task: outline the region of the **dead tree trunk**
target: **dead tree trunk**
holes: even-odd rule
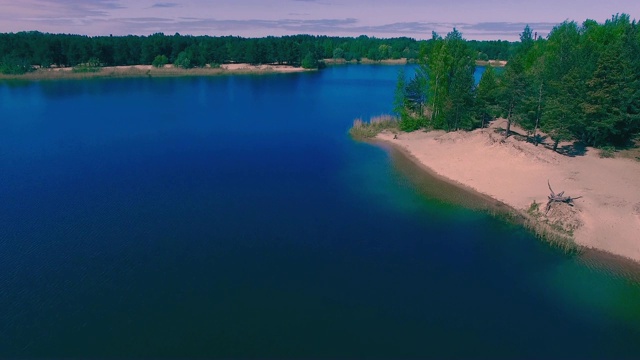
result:
[[[552,203],[556,202],[565,203],[569,205],[569,206],[573,206],[573,201],[582,197],[583,196],[577,197],[564,196],[564,191],[561,192],[557,194],[551,188],[549,180],[548,181],[548,186],[551,193],[548,197],[548,200],[545,211],[545,214],[547,214],[551,207]]]

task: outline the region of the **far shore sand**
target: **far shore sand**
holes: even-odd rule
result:
[[[405,153],[417,163],[429,169],[438,175],[465,188],[469,188],[503,203],[514,209],[527,218],[562,227],[578,246],[604,251],[640,263],[640,161],[623,158],[600,158],[597,148],[574,149],[568,144],[563,144],[566,150],[575,152],[569,156],[556,153],[542,145],[537,147],[513,136],[502,142],[502,135],[494,131],[500,124],[499,119],[489,128],[466,132],[446,133],[442,131],[399,133],[396,140],[393,133],[386,131],[378,135],[377,139],[393,145]],[[547,179],[556,193],[565,191],[565,195],[583,198],[575,200],[574,207],[563,204],[554,205],[547,216],[543,215],[549,192]],[[534,201],[540,205],[540,211],[531,216],[529,209]]]
[[[167,65],[162,68],[156,68],[150,65],[117,66],[111,67],[102,67],[98,72],[85,72],[81,73],[73,72],[73,68],[59,68],[41,69],[22,75],[4,75],[0,74],[0,80],[45,80],[68,79],[107,78],[142,77],[175,77],[198,76],[212,76],[238,74],[262,74],[285,73],[315,71],[287,65],[253,65],[241,63],[234,64],[225,64],[217,68],[208,67],[187,69],[177,68],[171,65]]]
[[[254,75],[263,74],[286,73],[317,71],[294,66],[269,64],[261,65],[253,65],[245,63],[236,63],[232,64],[224,64],[216,68],[207,67],[187,69],[177,68],[172,65],[166,65],[162,68],[156,68],[150,65],[139,65],[123,66],[101,67],[97,72],[74,72],[72,67],[58,68],[41,68],[29,73],[18,75],[10,75],[0,74],[0,80],[24,80],[28,81],[39,80],[106,78],[156,77],[177,77],[200,76],[212,76],[242,74]],[[408,63],[406,58],[376,61],[363,58],[360,62],[341,59],[324,59],[325,65],[368,64],[403,65]],[[493,60],[489,62],[476,61],[476,65],[485,66],[490,63],[495,67],[505,66],[506,62]]]
[[[359,62],[356,60],[352,60],[348,61],[344,59],[337,59],[329,58],[323,60],[326,65],[335,65],[358,64],[370,64],[393,65],[405,65],[411,63],[407,58],[393,59],[377,60],[373,60],[366,58],[362,58]],[[507,65],[507,61],[501,60],[490,60],[486,61],[482,60],[476,60],[476,66],[485,66],[490,65],[493,67],[503,67]],[[415,60],[412,61],[415,63]]]

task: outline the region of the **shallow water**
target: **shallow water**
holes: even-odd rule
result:
[[[353,119],[391,111],[397,66],[339,66],[316,73],[202,78],[133,79],[0,83],[0,357],[35,356],[299,356],[479,356],[592,358],[640,356],[640,285],[633,280],[551,247],[517,226],[500,221],[457,199],[453,189],[444,198],[424,189],[425,183],[384,148],[352,141],[346,133]]]

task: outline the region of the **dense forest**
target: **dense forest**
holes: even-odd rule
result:
[[[107,66],[150,64],[160,65],[172,63],[185,68],[227,63],[282,64],[317,68],[319,60],[332,58],[350,60],[370,59],[375,61],[389,59],[417,59],[425,42],[405,37],[386,39],[362,36],[356,38],[303,35],[259,38],[193,36],[154,34],[150,36],[104,36],[94,37],[34,32],[0,34],[0,72],[13,74],[31,71],[35,67],[63,67],[91,63]],[[478,59],[507,59],[514,48],[514,44],[504,41],[474,41],[469,44]]]
[[[640,131],[640,31],[638,23],[625,14],[614,16],[602,24],[589,19],[582,24],[567,21],[555,27],[547,37],[535,39],[527,25],[509,58],[507,66],[499,72],[488,66],[478,85],[474,85],[476,51],[455,29],[443,38],[435,34],[423,47],[416,75],[407,81],[403,72],[399,76],[396,91],[395,110],[401,118],[400,125],[403,130],[409,131],[424,127],[450,131],[483,127],[489,121],[498,117],[508,119],[504,135],[509,137],[511,124],[517,124],[527,131],[527,137],[537,145],[540,139],[539,131],[546,133],[553,141],[555,151],[560,141],[577,140],[586,145],[599,147],[628,145]]]

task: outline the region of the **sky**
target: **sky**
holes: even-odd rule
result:
[[[640,18],[640,0],[413,0],[0,0],[0,32],[12,32],[36,30],[44,32],[94,35],[149,35],[157,32],[215,36],[228,35],[255,37],[303,34],[342,36],[411,37],[418,39],[429,39],[433,30],[444,36],[455,26],[466,39],[487,40],[517,40],[526,24],[541,36],[546,36],[554,26],[566,20],[574,20],[581,24],[586,18],[602,22],[617,13],[627,13],[634,19]]]

